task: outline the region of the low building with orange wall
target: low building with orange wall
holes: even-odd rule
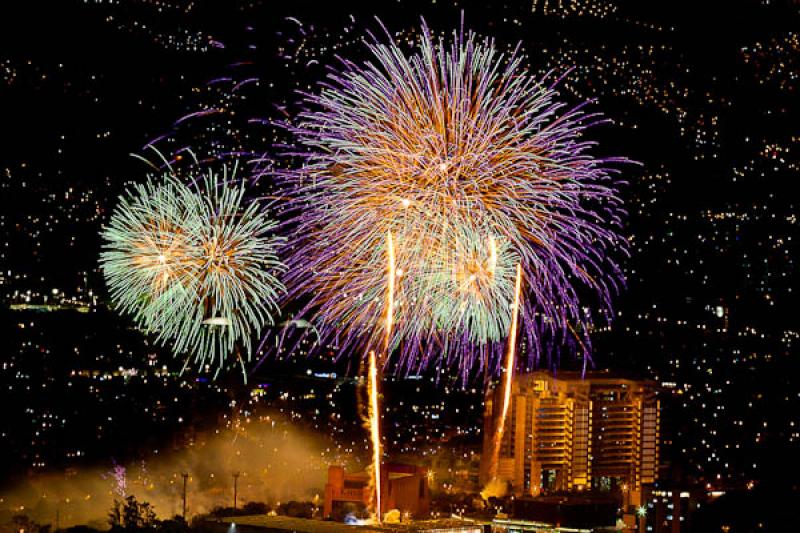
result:
[[[381,515],[395,508],[403,515],[407,513],[415,519],[429,515],[430,503],[427,469],[415,465],[397,464],[382,464],[381,469]],[[346,473],[343,466],[329,466],[328,480],[326,484],[323,516],[328,519],[344,505],[353,504],[357,507],[368,507],[372,499],[373,489],[370,485],[370,476],[368,472]]]

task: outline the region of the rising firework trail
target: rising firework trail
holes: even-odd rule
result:
[[[372,486],[374,490],[374,502],[375,518],[377,523],[381,523],[381,464],[382,448],[380,430],[379,380],[379,373],[377,361],[377,356],[375,350],[370,350],[368,356],[368,377],[367,381],[368,393],[368,418],[370,437],[372,448],[372,463],[371,468],[372,482]]]
[[[370,350],[368,356],[368,426],[373,454],[371,467],[372,479],[372,485],[375,491],[374,501],[376,521],[381,523],[381,469],[382,447],[380,424],[380,386],[382,365],[377,362],[379,358],[374,350]],[[395,279],[396,275],[395,254],[395,247],[391,232],[388,232],[386,238],[387,264],[386,274],[385,333],[384,351],[387,359],[389,355],[390,344],[393,322]]]
[[[396,268],[395,249],[391,231],[387,233],[387,281],[385,321],[385,335],[384,350],[388,358],[389,353],[391,337],[393,326],[395,304],[394,299],[396,275]]]
[[[503,377],[503,397],[501,409],[492,443],[492,454],[490,458],[489,481],[497,479],[500,450],[511,397],[512,381],[516,360],[516,352],[518,319],[521,302],[522,269],[521,265],[517,264],[515,285],[511,327],[507,342],[507,351]]]

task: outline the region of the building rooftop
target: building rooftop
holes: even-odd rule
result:
[[[290,531],[300,533],[432,533],[441,532],[478,533],[482,531],[481,524],[467,520],[450,519],[438,520],[416,520],[405,523],[373,525],[352,525],[333,521],[265,515],[253,515],[221,518],[220,521],[228,523],[273,531]]]

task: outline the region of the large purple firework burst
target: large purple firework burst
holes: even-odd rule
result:
[[[416,372],[432,363],[457,366],[465,378],[474,369],[496,369],[510,325],[516,262],[522,265],[524,296],[519,315],[523,351],[532,363],[565,347],[587,361],[591,350],[590,335],[596,323],[610,320],[612,299],[624,281],[617,259],[627,253],[626,240],[620,235],[624,210],[618,193],[617,158],[597,158],[590,153],[594,143],[584,138],[586,129],[605,120],[598,115],[560,103],[554,83],[531,76],[519,51],[502,54],[491,40],[458,30],[447,37],[434,37],[423,22],[421,36],[409,54],[390,38],[372,38],[365,42],[372,59],[360,64],[348,61],[330,72],[318,93],[304,95],[304,110],[288,128],[296,141],[288,154],[303,162],[280,176],[288,192],[292,236],[287,252],[289,297],[306,299],[297,317],[309,321],[322,333],[323,343],[337,344],[340,354],[362,355],[368,348],[381,349],[386,335],[387,256],[393,254],[395,285],[388,350],[394,356],[386,363],[401,371]]]

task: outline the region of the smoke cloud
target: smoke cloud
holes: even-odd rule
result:
[[[330,448],[323,439],[268,419],[232,429],[226,429],[196,436],[184,450],[160,454],[154,453],[145,460],[122,464],[109,462],[106,466],[30,476],[21,485],[0,490],[0,523],[7,523],[15,514],[25,514],[39,523],[62,527],[84,524],[107,529],[107,515],[115,499],[131,495],[152,505],[159,518],[165,519],[182,513],[183,473],[187,473],[187,518],[219,506],[228,507],[233,505],[233,474],[238,472],[238,506],[250,501],[260,501],[274,504],[291,499],[321,501],[328,465],[337,461],[329,452]]]

